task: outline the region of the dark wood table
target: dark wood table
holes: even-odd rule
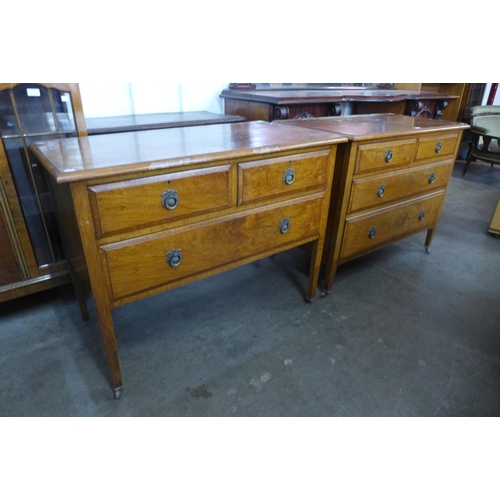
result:
[[[86,121],[88,134],[93,135],[122,132],[126,132],[187,126],[207,125],[212,124],[240,122],[245,121],[245,117],[225,114],[220,114],[204,111],[195,111],[191,112],[174,112],[164,113],[142,114],[118,116],[87,118]]]

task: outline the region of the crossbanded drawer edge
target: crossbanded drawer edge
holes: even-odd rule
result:
[[[272,199],[280,196],[296,196],[303,192],[325,191],[327,182],[329,161],[333,161],[332,156],[332,149],[336,152],[336,145],[333,148],[251,161],[238,163],[238,202],[239,206],[268,199]],[[287,185],[285,178],[287,170],[293,177],[293,181]]]
[[[446,187],[449,181],[454,164],[453,160],[445,160],[436,162],[424,164],[373,175],[353,178],[348,207],[348,214],[392,203],[402,199],[408,199],[424,192]]]
[[[230,208],[233,204],[231,192],[231,163],[218,166],[114,182],[89,186],[88,191],[97,237],[126,230],[144,227],[198,215],[209,212]],[[173,210],[167,210],[162,204],[162,194],[172,189],[179,198],[178,206]]]

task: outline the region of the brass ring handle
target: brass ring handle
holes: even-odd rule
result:
[[[169,251],[167,255],[167,260],[168,264],[172,267],[178,267],[181,262],[182,258],[182,254],[181,249],[174,249],[170,251]]]
[[[393,151],[394,150],[390,149],[386,151],[385,157],[385,161],[388,163],[392,161],[393,157]]]
[[[385,193],[385,188],[386,188],[385,184],[381,184],[378,188],[378,189],[377,193],[378,197],[382,197]]]
[[[436,144],[435,148],[435,152],[438,153],[441,151],[442,147],[442,144],[439,140]]]
[[[371,229],[370,227],[369,233],[368,235],[370,239],[373,239],[375,237],[376,231],[376,227],[372,227]]]
[[[435,178],[435,173],[431,173],[428,180],[429,184],[432,184],[434,182]]]
[[[294,182],[295,178],[295,171],[293,168],[289,168],[285,170],[284,173],[283,179],[285,184],[290,185]]]
[[[425,212],[426,211],[422,210],[419,215],[419,219],[421,222],[424,218],[425,216]]]
[[[169,190],[163,193],[162,194],[162,204],[166,209],[171,210],[175,209],[178,205],[179,201],[179,197],[177,191],[178,190]]]
[[[285,218],[280,221],[280,232],[283,234],[287,233],[290,228],[290,218]]]

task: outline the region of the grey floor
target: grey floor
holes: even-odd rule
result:
[[[423,251],[423,233],[341,266],[331,295],[307,305],[303,300],[308,261],[306,252],[296,249],[184,287],[119,308],[113,312],[125,389],[120,401],[114,401],[95,315],[91,305],[92,321],[83,324],[70,286],[0,304],[0,416],[500,416],[500,241],[486,232],[500,195],[500,168],[474,162],[465,178],[460,175],[463,162],[457,160],[436,235],[429,256]]]

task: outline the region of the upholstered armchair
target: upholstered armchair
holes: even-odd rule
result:
[[[492,167],[495,164],[500,164],[500,106],[491,106],[475,106],[470,109],[470,121],[471,127],[470,131],[471,139],[471,145],[463,171],[462,176],[466,173],[470,163],[474,158],[491,164]]]

